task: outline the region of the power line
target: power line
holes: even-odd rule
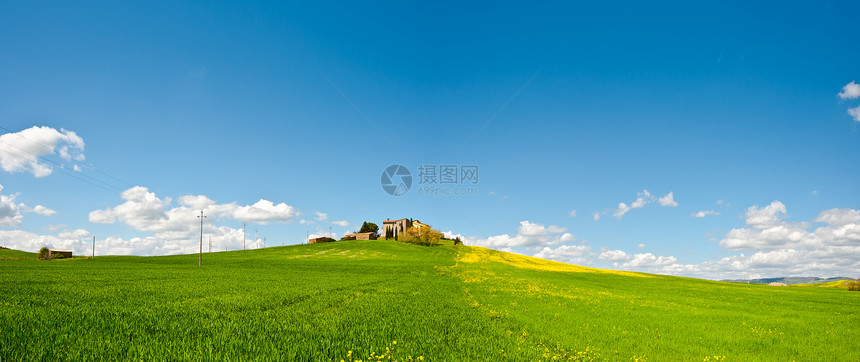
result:
[[[34,154],[32,154],[45,161],[52,163],[60,167],[55,170],[61,173],[78,180],[84,182],[111,192],[122,192],[122,189],[89,176],[79,172],[77,173],[73,173],[64,168],[63,165],[56,162]],[[97,184],[91,181],[79,177],[75,174],[83,175],[100,182],[105,185]],[[7,151],[9,155],[16,156],[26,160],[30,160],[28,158],[20,154],[9,152]],[[25,152],[31,153],[30,152],[19,148],[13,145],[4,142],[0,142],[0,143],[17,148]]]
[[[41,147],[50,154],[54,154],[54,148],[38,141],[25,136],[19,132],[14,132],[11,130],[0,125],[0,129],[4,130],[11,134],[18,136],[19,138],[27,140],[33,144]],[[69,161],[76,165],[85,167],[89,169],[100,173],[104,175],[122,183],[130,187],[135,186],[130,183],[116,177],[108,173],[95,168],[95,166],[81,162],[70,157]],[[41,156],[35,155],[47,161],[54,162],[43,158]]]
[[[116,191],[121,192],[123,189],[107,182],[79,171],[75,171],[74,173],[67,171],[65,165],[7,142],[0,141],[0,144],[10,147],[12,147],[22,152],[26,153],[51,164],[55,165],[57,171],[71,177],[98,187],[111,191]],[[31,160],[27,157],[8,148],[5,151],[10,155],[18,157],[24,160],[30,161]],[[51,149],[17,133],[6,133],[9,134],[13,134],[21,138],[26,139],[34,144],[46,148],[50,153],[54,153]],[[80,175],[102,184],[103,185],[96,184],[90,181],[89,181],[76,176]],[[112,178],[116,179],[116,178],[102,171],[98,171]],[[92,166],[83,165],[89,168],[95,170]],[[0,129],[9,130],[1,126],[0,125]],[[70,160],[74,163],[76,161]],[[126,183],[118,179],[121,182]]]

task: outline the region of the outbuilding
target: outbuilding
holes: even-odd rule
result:
[[[72,256],[72,252],[71,250],[61,249],[50,249],[49,247],[48,252],[48,258],[71,258]]]

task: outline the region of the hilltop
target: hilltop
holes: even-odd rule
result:
[[[854,346],[860,344],[860,293],[834,288],[797,287],[785,288],[596,269],[445,242],[441,246],[427,247],[382,240],[350,241],[204,254],[203,267],[197,267],[197,255],[150,257],[113,256],[48,262],[25,260],[0,262],[0,356],[5,360],[109,359],[180,360],[268,359],[287,360],[587,360],[858,360],[860,355]]]

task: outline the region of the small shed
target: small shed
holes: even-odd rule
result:
[[[312,238],[308,240],[309,245],[310,244],[323,243],[328,242],[332,242],[336,241],[335,239],[328,237],[318,237],[316,238]]]
[[[358,240],[375,240],[376,238],[376,233],[372,232],[366,232],[362,233],[355,233],[355,239]]]
[[[71,250],[61,249],[48,249],[48,255],[46,255],[50,258],[71,258],[72,256],[72,252]]]

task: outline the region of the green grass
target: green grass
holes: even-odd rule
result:
[[[790,288],[727,283],[584,268],[470,247],[452,247],[450,242],[432,248],[378,240],[352,241],[204,254],[204,267],[197,267],[197,255],[154,257],[102,257],[56,261],[17,260],[0,262],[0,360],[369,360],[383,354],[385,360],[632,360],[729,360],[858,360],[860,340],[860,293],[837,288],[799,287]]]
[[[0,261],[9,260],[33,260],[37,259],[38,255],[37,253],[33,253],[22,251],[10,249],[0,248]]]

